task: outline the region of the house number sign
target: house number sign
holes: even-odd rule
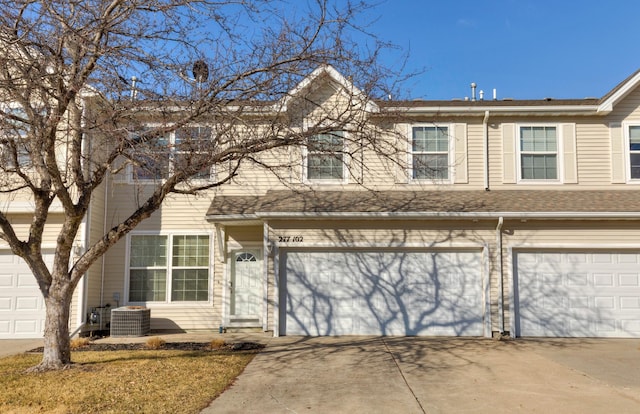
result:
[[[303,236],[299,235],[295,236],[278,236],[278,242],[281,243],[287,243],[291,242],[296,243],[302,243],[303,241]]]

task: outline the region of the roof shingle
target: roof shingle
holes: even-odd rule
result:
[[[299,214],[314,215],[378,213],[436,213],[449,214],[510,212],[515,213],[597,213],[635,213],[640,211],[640,191],[626,190],[543,190],[451,191],[309,191],[276,190],[267,192],[264,196],[218,196],[214,198],[207,214],[210,219],[223,218],[227,216],[258,216],[262,214]]]

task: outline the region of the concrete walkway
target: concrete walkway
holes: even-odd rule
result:
[[[222,413],[489,413],[537,412],[546,413],[640,413],[640,353],[638,340],[591,340],[587,339],[494,341],[489,339],[437,338],[380,338],[376,337],[318,338],[283,337],[271,339],[267,348],[254,359],[231,387],[201,413],[205,414]]]
[[[12,355],[20,354],[39,347],[43,346],[43,339],[0,339],[0,358]]]

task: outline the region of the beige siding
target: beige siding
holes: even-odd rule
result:
[[[362,152],[356,150],[349,161],[351,176],[347,184],[316,184],[304,182],[303,152],[301,148],[279,149],[259,156],[260,162],[277,167],[269,171],[257,164],[246,162],[231,182],[197,197],[170,196],[162,208],[138,226],[137,231],[181,231],[210,233],[213,245],[213,298],[210,304],[194,306],[182,306],[173,304],[151,305],[155,329],[216,329],[225,314],[225,287],[230,264],[226,262],[216,240],[213,226],[203,218],[214,195],[260,195],[269,190],[308,187],[349,191],[361,188],[360,181],[368,188],[378,190],[480,190],[484,188],[484,132],[481,115],[452,117],[425,115],[412,120],[405,119],[395,124],[376,120],[371,125],[370,139]],[[269,221],[268,237],[277,249],[346,247],[441,248],[469,247],[488,250],[492,330],[500,330],[499,302],[504,296],[505,328],[509,327],[510,296],[512,283],[511,249],[526,245],[544,247],[580,246],[601,247],[625,245],[635,249],[640,235],[638,225],[632,222],[598,223],[579,221],[562,222],[506,221],[503,234],[503,252],[497,251],[496,232],[497,220],[428,220],[399,221],[281,220]],[[616,106],[614,113],[607,116],[508,116],[491,114],[488,126],[488,157],[489,185],[492,190],[538,189],[635,189],[624,184],[624,150],[621,130],[614,127],[628,121],[640,122],[640,91],[634,91]],[[412,183],[407,174],[411,122],[449,124],[456,140],[452,160],[456,167],[455,184]],[[535,184],[518,183],[517,159],[518,147],[516,126],[528,123],[557,125],[562,140],[560,149],[562,184]],[[124,300],[126,287],[126,241],[122,240],[105,257],[104,285],[95,266],[89,273],[89,307],[99,304],[100,290],[108,303],[117,291]],[[113,226],[128,216],[145,198],[149,189],[121,182],[110,186],[106,200],[106,226]],[[312,97],[315,102],[325,104],[324,108],[299,106],[295,127],[302,127],[306,119],[321,119],[328,113],[334,116],[346,103],[331,85],[315,89]],[[227,250],[262,246],[262,225],[225,227],[223,244]],[[274,272],[277,256],[265,254],[268,296],[267,324],[270,330],[275,328],[274,309],[277,276]],[[279,243],[279,236],[298,236],[302,241]],[[100,216],[91,220],[95,232],[102,226]],[[500,253],[504,272],[500,281]]]
[[[101,238],[104,233],[105,219],[105,193],[104,188],[109,183],[105,183],[94,191],[88,218],[87,223],[87,230],[89,234],[88,243],[89,247],[94,244]],[[88,311],[93,307],[103,306],[108,303],[114,306],[111,295],[105,298],[102,297],[102,268],[105,258],[98,259],[85,275],[86,303],[86,311]],[[76,294],[84,293],[77,290]]]
[[[635,122],[640,121],[640,88],[635,89],[637,90],[632,91],[614,107],[614,111],[608,117],[609,121],[616,121],[620,122],[625,121],[633,121]]]
[[[210,235],[210,243],[214,246],[215,242],[214,226],[204,219],[212,198],[212,194],[195,197],[176,195],[169,197],[160,209],[137,226],[133,233],[140,232],[165,232],[206,233]],[[214,295],[209,302],[185,305],[181,304],[147,304],[151,311],[152,329],[180,329],[189,330],[218,328],[220,321],[219,309],[214,309],[218,304],[220,296],[219,283],[215,273],[219,265],[211,257]],[[103,296],[104,302],[116,306],[113,296],[115,292],[119,293],[121,299],[118,305],[124,305],[127,291],[126,280],[127,265],[126,261],[127,253],[126,249],[127,241],[126,237],[110,249],[104,257],[105,262]],[[108,229],[126,218],[148,194],[148,190],[132,184],[120,183],[113,185],[107,195],[106,222]],[[90,302],[88,306],[97,306]],[[217,246],[212,249],[217,252]],[[97,302],[94,293],[93,298]]]

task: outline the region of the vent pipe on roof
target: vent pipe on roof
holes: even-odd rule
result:
[[[497,100],[497,90],[495,87],[493,90],[493,99],[494,101]]]
[[[482,101],[484,100],[484,92],[485,91],[481,90],[479,92],[479,100]]]
[[[137,80],[138,80],[136,76],[132,76],[131,81],[131,100],[135,100],[137,97],[137,93],[136,86]]]
[[[472,82],[471,85],[471,99],[472,101],[476,101],[476,88],[477,86],[475,82]]]

